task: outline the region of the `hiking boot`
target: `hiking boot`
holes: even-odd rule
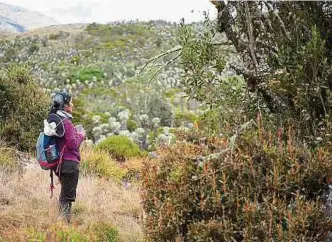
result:
[[[71,220],[71,215],[72,203],[67,201],[60,201],[60,214],[67,222],[69,224]]]

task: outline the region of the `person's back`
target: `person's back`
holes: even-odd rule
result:
[[[72,122],[70,117],[67,117],[65,112],[61,111],[58,110],[56,114],[51,113],[48,118],[48,122],[55,122],[58,126],[57,132],[60,138],[58,140],[58,145],[59,149],[64,151],[63,154],[63,159],[65,160],[69,160],[79,162],[80,158],[79,147],[82,140],[82,134],[78,134]],[[61,135],[62,132],[65,135]],[[61,122],[60,126],[58,123]]]

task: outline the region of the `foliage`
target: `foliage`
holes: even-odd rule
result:
[[[49,35],[49,40],[56,40],[61,36],[59,34],[55,34],[53,33]]]
[[[200,129],[209,136],[217,136],[221,134],[222,133],[223,125],[224,125],[223,121],[224,121],[219,109],[212,109],[199,116],[198,120],[199,126]]]
[[[71,81],[74,82],[77,80],[83,80],[81,81],[91,80],[94,78],[99,81],[103,79],[104,77],[103,73],[105,73],[99,69],[95,67],[90,66],[78,70],[74,73],[71,76]]]
[[[218,31],[225,34],[232,43],[243,61],[242,65],[233,64],[233,69],[239,74],[243,75],[249,90],[258,95],[272,114],[276,116],[279,123],[298,123],[298,127],[302,133],[303,137],[311,142],[321,136],[322,130],[331,117],[330,113],[331,85],[330,79],[331,73],[331,37],[331,2],[271,2],[267,1],[253,2],[231,2],[227,4],[221,1],[213,1],[219,13],[224,13],[218,15]]]
[[[168,88],[170,89],[166,89],[164,93],[164,96],[167,98],[172,99],[170,100],[174,99],[175,95],[181,91],[180,89],[174,88]]]
[[[177,112],[175,116],[175,126],[179,127],[180,125],[181,127],[182,122],[193,123],[196,121],[197,117],[194,113],[188,112]]]
[[[70,34],[70,33],[64,31],[60,31],[57,33],[51,33],[48,38],[50,39],[48,40],[56,40],[63,39],[67,38]]]
[[[86,27],[86,32],[91,36],[84,42],[84,46],[93,48],[94,50],[102,55],[108,54],[122,56],[127,52],[129,52],[129,50],[134,51],[138,48],[144,48],[145,44],[148,39],[155,39],[155,31],[151,29],[148,25],[143,25],[135,23],[122,23],[121,25],[117,24],[106,24],[108,25],[92,23]],[[153,50],[151,48],[146,50],[146,52],[152,52]]]
[[[0,168],[1,170],[12,171],[18,170],[20,164],[18,160],[18,157],[16,157],[15,152],[15,150],[7,145],[6,144],[6,143],[0,140]]]
[[[12,66],[7,69],[6,76],[0,79],[0,105],[1,109],[0,114],[0,135],[11,145],[16,145],[20,148],[26,150],[31,150],[34,148],[36,140],[43,124],[42,120],[46,117],[48,109],[48,98],[32,79],[27,69],[21,66]]]
[[[182,67],[186,74],[184,76],[182,81],[186,88],[185,90],[190,97],[206,103],[210,105],[220,102],[219,91],[223,81],[219,75],[225,69],[225,53],[215,46],[215,31],[208,20],[206,20],[202,33],[197,36],[190,25],[186,25],[182,22],[178,31],[178,41],[182,48],[181,58]]]
[[[25,238],[29,241],[59,241],[63,242],[67,241],[76,242],[83,241],[81,242],[90,241],[89,237],[75,230],[75,228],[67,227],[59,224],[55,224],[57,225],[52,226],[45,231],[39,231],[33,228],[29,228],[27,231],[27,238]]]
[[[29,47],[28,52],[30,55],[34,54],[34,53],[39,51],[39,46],[37,44],[33,44]]]
[[[105,222],[98,222],[100,223],[96,223],[91,226],[90,229],[94,235],[93,241],[104,242],[102,241],[113,242],[119,242],[119,233],[117,228]]]
[[[97,175],[101,177],[111,178],[117,181],[121,181],[124,176],[126,172],[126,170],[119,167],[115,161],[111,158],[107,152],[101,150],[97,150],[90,148],[86,147],[81,149],[82,162],[81,163],[81,170],[84,175],[87,175],[92,174]]]
[[[132,118],[128,120],[127,125],[128,130],[131,132],[135,131],[138,127],[136,122],[132,119]]]
[[[178,139],[184,139],[175,145],[161,150],[158,164],[147,162],[143,169],[143,206],[146,213],[145,228],[149,241],[264,241],[272,239],[278,241],[314,241],[321,240],[326,236],[325,231],[331,231],[332,225],[328,217],[325,217],[322,204],[324,191],[327,187],[326,180],[330,175],[332,167],[329,161],[330,153],[325,149],[321,148],[313,152],[307,149],[293,137],[292,128],[284,132],[280,129],[277,135],[263,129],[260,124],[257,130],[250,129],[236,139],[236,146],[231,146],[231,139],[206,136],[200,131],[185,133],[178,133]]]
[[[161,97],[154,94],[149,99],[148,106],[148,110],[147,114],[151,117],[156,117],[160,118],[160,125],[163,126],[172,126],[173,121],[174,117],[174,113],[169,103]]]
[[[114,135],[107,138],[103,141],[97,145],[97,149],[108,152],[108,153],[118,161],[122,162],[131,157],[133,157],[142,156],[142,152],[140,151],[139,146],[132,141],[128,138],[124,136],[119,135],[119,136]]]
[[[85,101],[80,98],[74,97],[73,100],[74,107],[73,112],[73,119],[76,124],[82,124],[86,132],[87,136],[88,137],[92,137],[93,122],[89,115],[90,114],[86,108]]]

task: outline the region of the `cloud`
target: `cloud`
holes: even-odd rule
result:
[[[86,20],[93,18],[92,13],[93,15],[93,5],[89,5],[77,4],[76,5],[68,7],[54,8],[50,8],[52,9],[45,10],[45,14],[54,17],[55,19],[59,19],[62,23],[79,22],[89,22]]]
[[[46,15],[53,17],[62,23],[93,22],[99,22],[104,23],[119,20],[133,20],[137,19],[142,20],[160,19],[178,22],[183,16],[188,22],[203,20],[203,11],[209,11],[212,17],[216,16],[216,10],[209,0],[69,0],[0,0],[6,3],[21,6],[31,10],[38,11]]]

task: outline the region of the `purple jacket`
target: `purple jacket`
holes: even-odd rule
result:
[[[63,160],[68,160],[73,161],[80,162],[80,155],[79,148],[83,140],[83,135],[77,133],[76,129],[72,123],[70,119],[65,119],[63,121],[65,132],[64,137],[60,138],[58,144],[59,144],[60,151],[62,151],[64,147]]]

